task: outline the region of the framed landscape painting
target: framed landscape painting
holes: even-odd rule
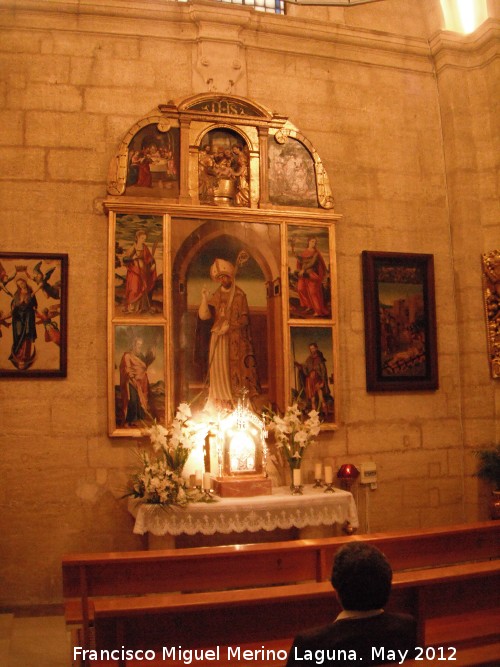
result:
[[[416,254],[362,251],[365,328],[366,378],[368,391],[433,390],[438,388],[438,375],[433,256],[428,254]]]
[[[67,377],[67,302],[68,254],[39,253],[0,253],[0,377],[18,378],[41,377]]]

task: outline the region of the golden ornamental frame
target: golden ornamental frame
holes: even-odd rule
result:
[[[483,294],[487,332],[487,339],[488,355],[491,377],[495,379],[500,377],[500,250],[494,250],[487,253],[482,254],[482,264]]]
[[[265,347],[265,363],[260,367],[267,381],[253,408],[260,410],[264,396],[275,409],[282,410],[293,400],[300,400],[305,410],[316,406],[314,400],[306,401],[297,384],[295,368],[307,368],[306,349],[317,336],[326,368],[327,391],[319,394],[325,414],[323,429],[337,429],[340,420],[339,393],[338,311],[335,248],[335,223],[341,216],[335,213],[327,174],[314,147],[289,121],[244,98],[209,94],[194,96],[178,104],[161,105],[127,131],[110,166],[107,197],[103,205],[109,216],[108,293],[108,428],[111,437],[138,437],[145,423],[139,419],[124,423],[126,404],[121,394],[119,370],[126,365],[124,341],[142,338],[143,373],[147,376],[149,368],[153,369],[156,407],[147,418],[167,422],[181,400],[196,401],[195,388],[206,391],[201,375],[193,379],[185,358],[192,354],[195,314],[194,285],[202,284],[192,278],[195,263],[218,253],[233,263],[240,250],[251,257],[240,273],[249,294],[250,319],[255,318],[259,352]],[[248,171],[247,198],[224,193],[219,186],[211,202],[200,201],[201,169],[199,157],[208,137],[236,140],[245,148]],[[170,158],[178,148],[177,160],[161,189],[149,174],[148,190],[130,184],[132,148],[152,127],[160,143],[167,132]],[[270,176],[269,143],[275,141],[282,164],[288,154],[299,169],[306,158],[308,183],[314,182],[315,198],[309,185],[307,205],[278,203]],[[321,276],[306,286],[304,257],[314,252],[320,256]],[[143,294],[140,307],[132,299],[138,278],[150,282],[149,292]],[[144,275],[135,276],[130,263],[139,253]],[[292,142],[281,155],[278,146]],[[292,354],[293,345],[300,349],[295,359]],[[311,303],[322,299],[324,308]],[[306,303],[308,289],[312,295],[310,304]]]

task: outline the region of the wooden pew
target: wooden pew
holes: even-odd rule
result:
[[[405,667],[442,667],[447,664],[456,667],[500,667],[500,640],[478,646],[468,647],[459,647],[453,657],[453,661],[445,662],[442,656],[447,656],[452,655],[446,651],[443,653],[437,651],[432,658],[432,652],[428,652],[428,657],[423,653],[423,659],[415,660],[408,660],[403,663]]]
[[[328,581],[226,591],[194,593],[184,595],[166,594],[95,601],[95,648],[111,650],[126,646],[128,650],[149,649],[161,656],[163,647],[183,646],[190,649],[234,646],[243,649],[251,646],[264,647],[269,642],[287,652],[294,635],[306,626],[310,627],[330,622],[340,609]],[[421,646],[429,646],[438,637],[438,646],[465,646],[469,643],[485,646],[499,640],[500,614],[498,591],[500,587],[500,560],[495,560],[395,573],[388,610],[409,612],[417,618]],[[481,625],[466,623],[472,613],[484,620]],[[120,667],[134,665],[133,661],[119,661]],[[270,663],[257,657],[254,662],[263,666]],[[445,629],[445,635],[435,635]],[[168,661],[157,664],[171,665]]]
[[[329,578],[335,552],[345,543],[362,540],[378,547],[388,556],[395,571],[399,570],[500,557],[500,522],[489,521],[472,524],[420,530],[258,544],[171,550],[76,554],[65,556],[62,562],[66,622],[70,624],[81,625],[83,632],[82,642],[85,647],[89,645],[93,613],[93,601],[102,598],[158,593],[203,591],[285,584],[306,581],[324,581]]]

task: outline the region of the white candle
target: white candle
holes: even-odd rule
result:
[[[202,471],[200,470],[196,470],[195,475],[195,485],[197,486],[201,486],[202,482]]]
[[[211,477],[210,473],[206,472],[203,475],[203,486],[204,490],[210,490],[211,488]]]
[[[325,466],[325,483],[330,484],[333,482],[333,474],[332,467],[330,466]]]
[[[300,486],[301,484],[301,470],[299,469],[293,469],[293,485],[296,486]]]
[[[319,461],[318,463],[315,463],[315,469],[314,476],[316,480],[317,480],[321,479],[322,473],[322,465]]]

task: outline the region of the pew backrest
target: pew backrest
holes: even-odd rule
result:
[[[249,644],[265,646],[267,642],[280,640],[283,647],[289,647],[293,636],[306,628],[330,622],[340,610],[328,582],[309,582],[256,589],[195,593],[183,595],[167,594],[115,600],[99,600],[95,602],[95,638],[98,649],[113,649],[125,645],[131,649],[146,649],[161,651],[163,647],[182,645],[189,649],[234,646],[242,649]],[[488,562],[472,563],[406,572],[395,576],[389,609],[409,613],[416,617],[419,630],[419,643],[423,646],[429,645],[428,626],[437,621],[447,621],[449,626],[448,636],[441,636],[440,646],[457,645],[479,635],[486,643],[495,639],[485,631],[478,631],[465,623],[472,610],[481,611],[484,618],[491,619],[491,628],[496,628],[500,622],[500,611],[498,607],[498,593],[500,581],[500,560]],[[464,622],[459,626],[450,621],[460,617]]]
[[[336,551],[346,543],[361,540],[379,547],[388,557],[395,571],[472,561],[480,561],[500,557],[500,522],[489,522],[420,530],[300,540],[272,543],[148,551],[75,554],[63,557],[62,566],[66,619],[68,623],[83,624],[84,640],[88,641],[93,612],[93,601],[106,597],[149,595],[155,593],[216,591],[228,589],[282,585],[303,582],[320,582],[328,580]]]

